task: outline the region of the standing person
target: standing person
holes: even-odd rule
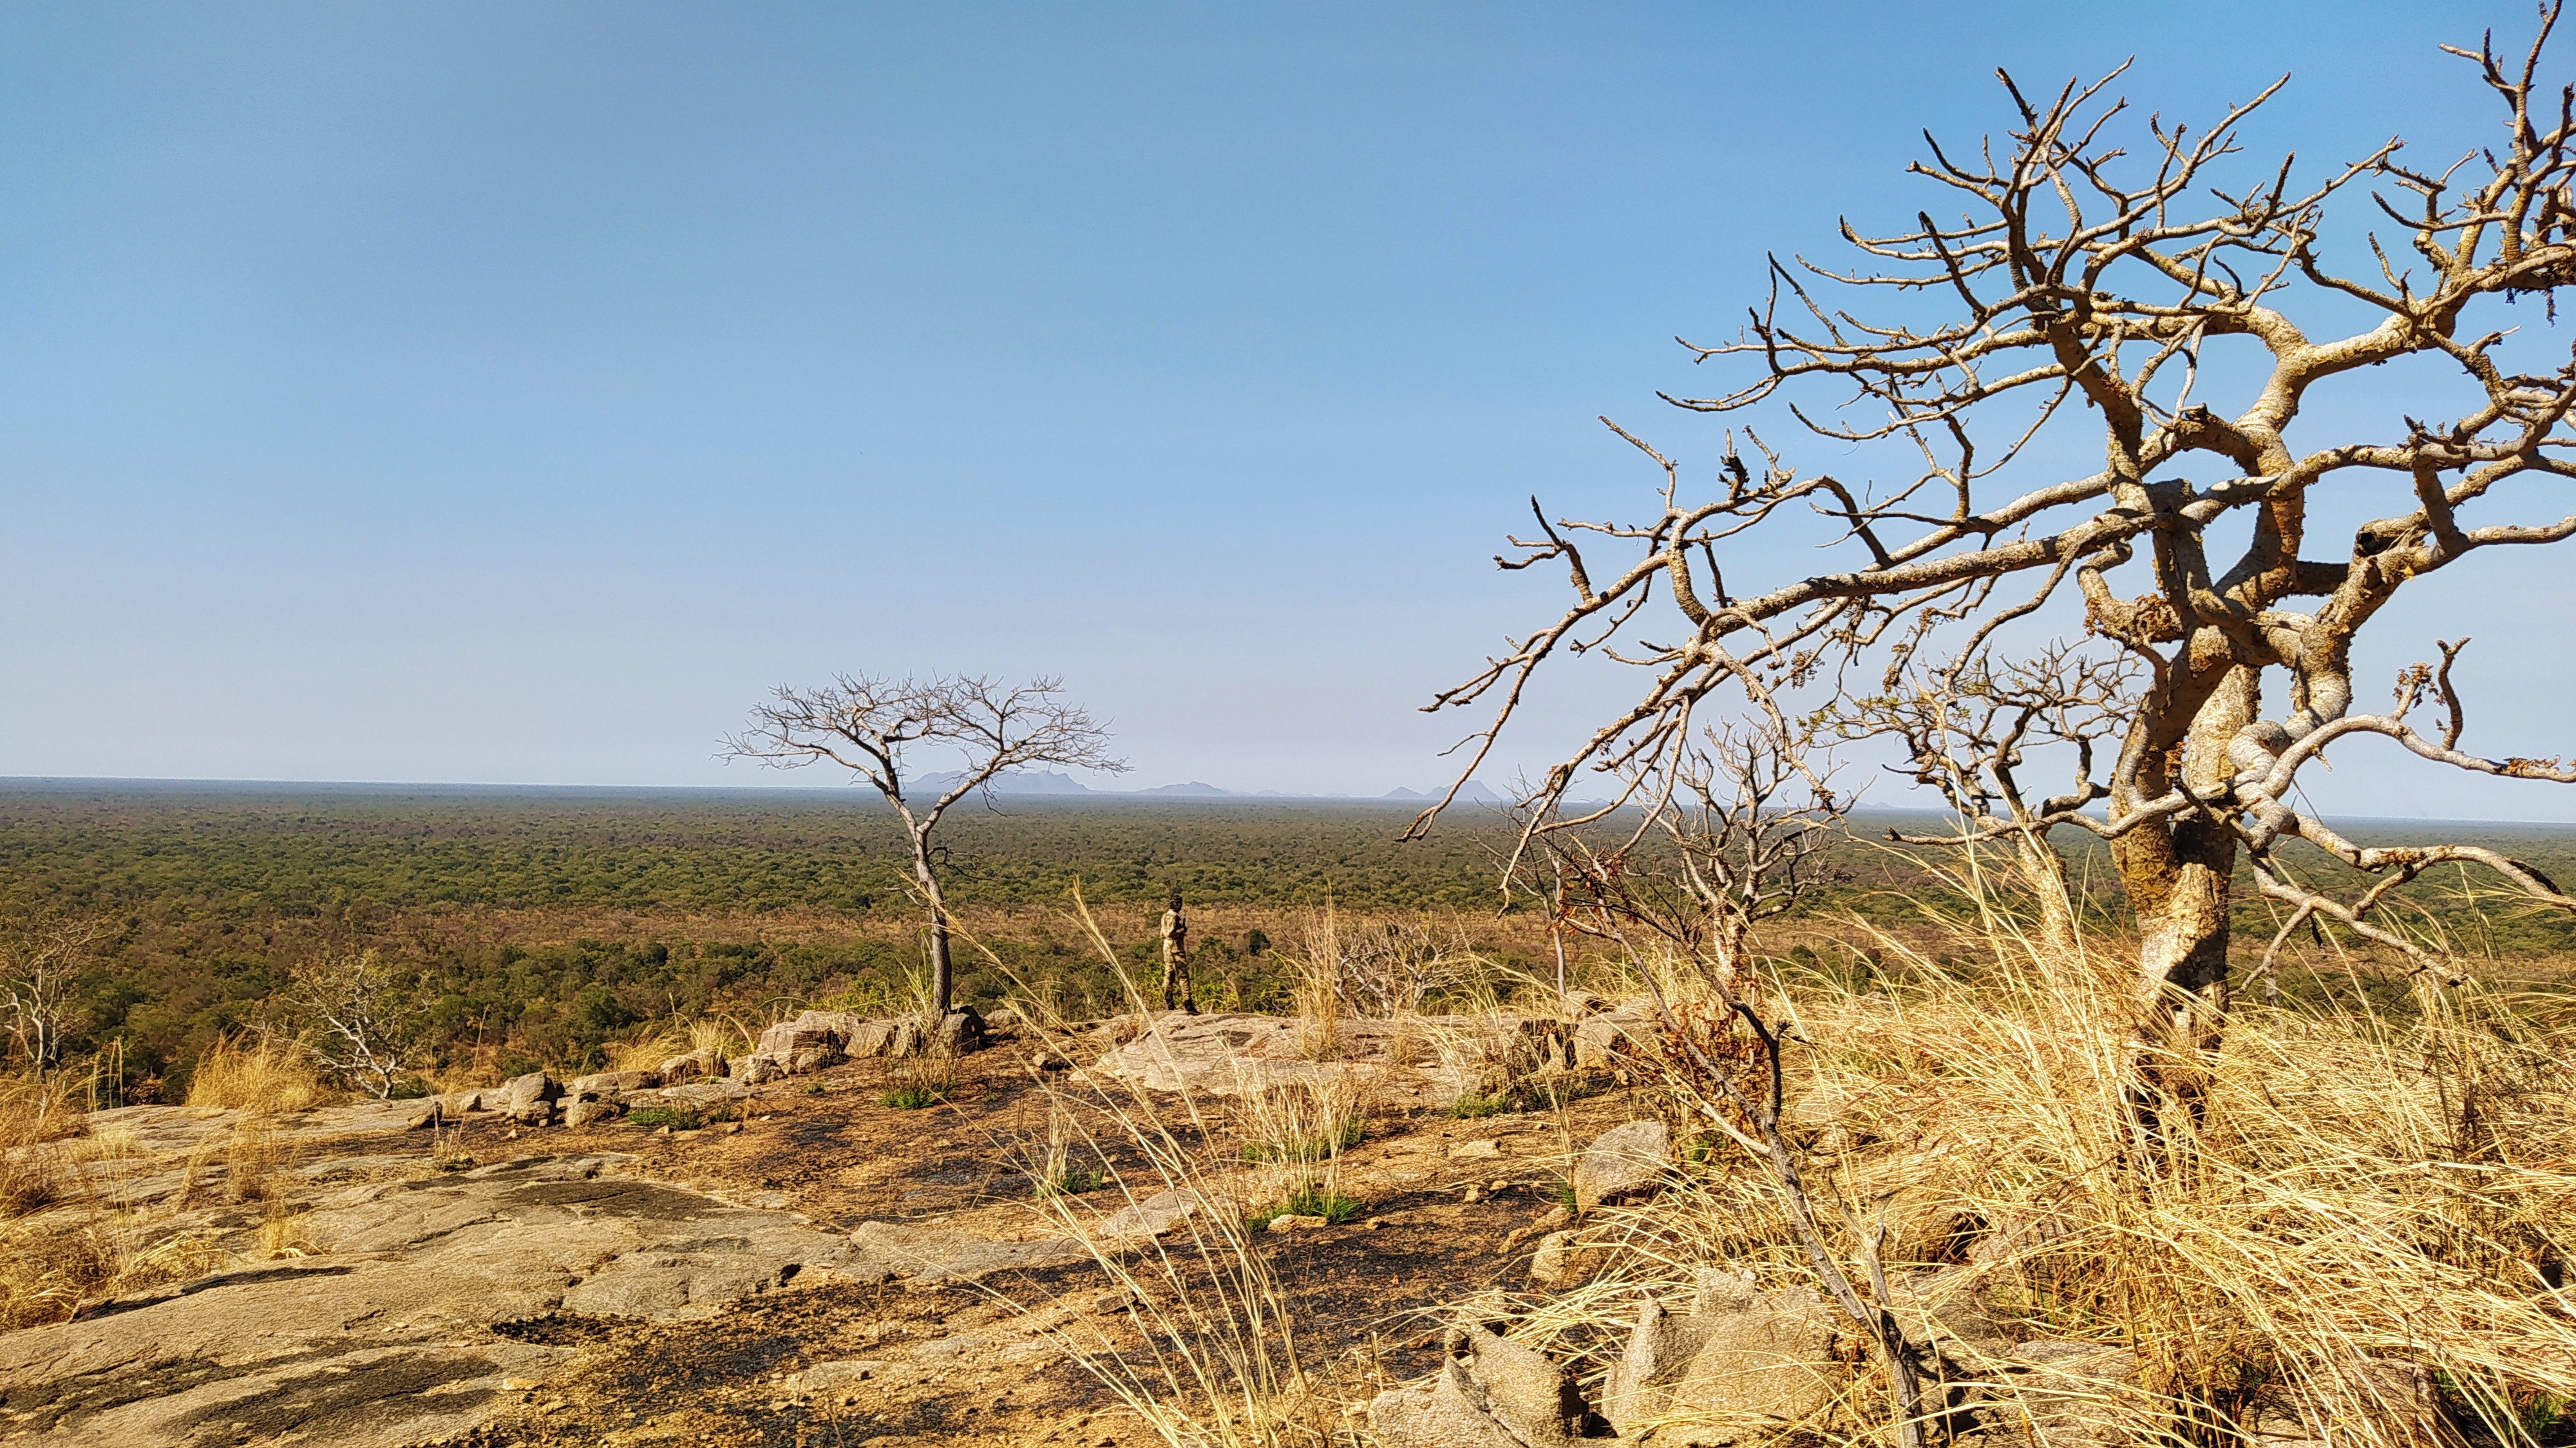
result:
[[[1187,928],[1181,894],[1176,889],[1170,894],[1169,907],[1161,918],[1160,931],[1163,955],[1163,997],[1166,1010],[1177,1008],[1191,1014],[1198,1013],[1192,997],[1186,945]]]

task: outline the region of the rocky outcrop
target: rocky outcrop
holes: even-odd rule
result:
[[[911,1016],[871,1020],[846,1011],[807,1010],[792,1020],[775,1023],[762,1033],[750,1059],[737,1064],[737,1076],[749,1084],[817,1070],[854,1058],[906,1058],[922,1056],[961,1056],[982,1049],[988,1042],[986,1022],[972,1007],[958,1007],[932,1024]]]
[[[1659,1120],[1634,1121],[1612,1129],[1596,1139],[1577,1162],[1572,1179],[1579,1210],[1588,1211],[1604,1205],[1649,1197],[1663,1185],[1671,1169],[1672,1149],[1670,1130]]]
[[[17,1431],[69,1448],[288,1441],[325,1448],[438,1440],[469,1430],[487,1416],[509,1379],[543,1379],[571,1350],[511,1338],[506,1327],[559,1310],[660,1319],[697,1315],[744,1296],[822,1277],[853,1256],[853,1244],[786,1213],[749,1210],[685,1188],[615,1176],[621,1156],[531,1158],[457,1173],[324,1189],[296,1220],[314,1255],[256,1262],[147,1294],[90,1305],[73,1321],[0,1335],[0,1407]]]
[[[1452,1354],[1431,1377],[1381,1394],[1367,1409],[1371,1428],[1385,1448],[1571,1448],[1582,1431],[1585,1407],[1562,1371],[1539,1352],[1476,1325],[1454,1334]]]

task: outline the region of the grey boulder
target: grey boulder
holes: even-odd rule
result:
[[[1579,1210],[1590,1211],[1599,1206],[1651,1196],[1665,1181],[1672,1155],[1670,1130],[1660,1121],[1635,1121],[1612,1129],[1599,1137],[1576,1163],[1573,1182]]]

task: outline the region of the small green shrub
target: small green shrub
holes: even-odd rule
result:
[[[918,1109],[944,1103],[955,1093],[954,1082],[916,1081],[900,1084],[880,1094],[878,1100],[881,1105],[897,1109]]]
[[[1489,1094],[1471,1092],[1461,1096],[1451,1107],[1449,1114],[1456,1119],[1471,1119],[1498,1114],[1519,1113],[1550,1109],[1587,1098],[1603,1089],[1603,1081],[1590,1074],[1568,1074],[1543,1079],[1518,1081],[1503,1091]]]
[[[1080,1195],[1097,1189],[1108,1182],[1109,1174],[1104,1168],[1067,1168],[1054,1180],[1037,1182],[1033,1195],[1042,1200],[1062,1196]]]
[[[1247,1228],[1254,1231],[1265,1231],[1273,1220],[1281,1216],[1320,1216],[1330,1225],[1344,1225],[1357,1218],[1363,1208],[1361,1202],[1309,1181],[1296,1187],[1280,1205],[1245,1219]]]
[[[651,1130],[667,1126],[675,1132],[699,1129],[705,1122],[695,1107],[685,1104],[675,1104],[667,1106],[652,1106],[636,1109],[627,1118],[629,1122],[642,1129]]]
[[[416,1076],[398,1078],[392,1083],[387,1099],[396,1100],[413,1100],[426,1098],[434,1093],[429,1082]]]

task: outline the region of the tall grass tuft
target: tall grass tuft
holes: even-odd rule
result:
[[[200,1059],[190,1077],[186,1104],[192,1108],[233,1109],[270,1113],[300,1111],[339,1099],[320,1077],[309,1058],[295,1042],[265,1037],[250,1038],[227,1036],[218,1039]]]

